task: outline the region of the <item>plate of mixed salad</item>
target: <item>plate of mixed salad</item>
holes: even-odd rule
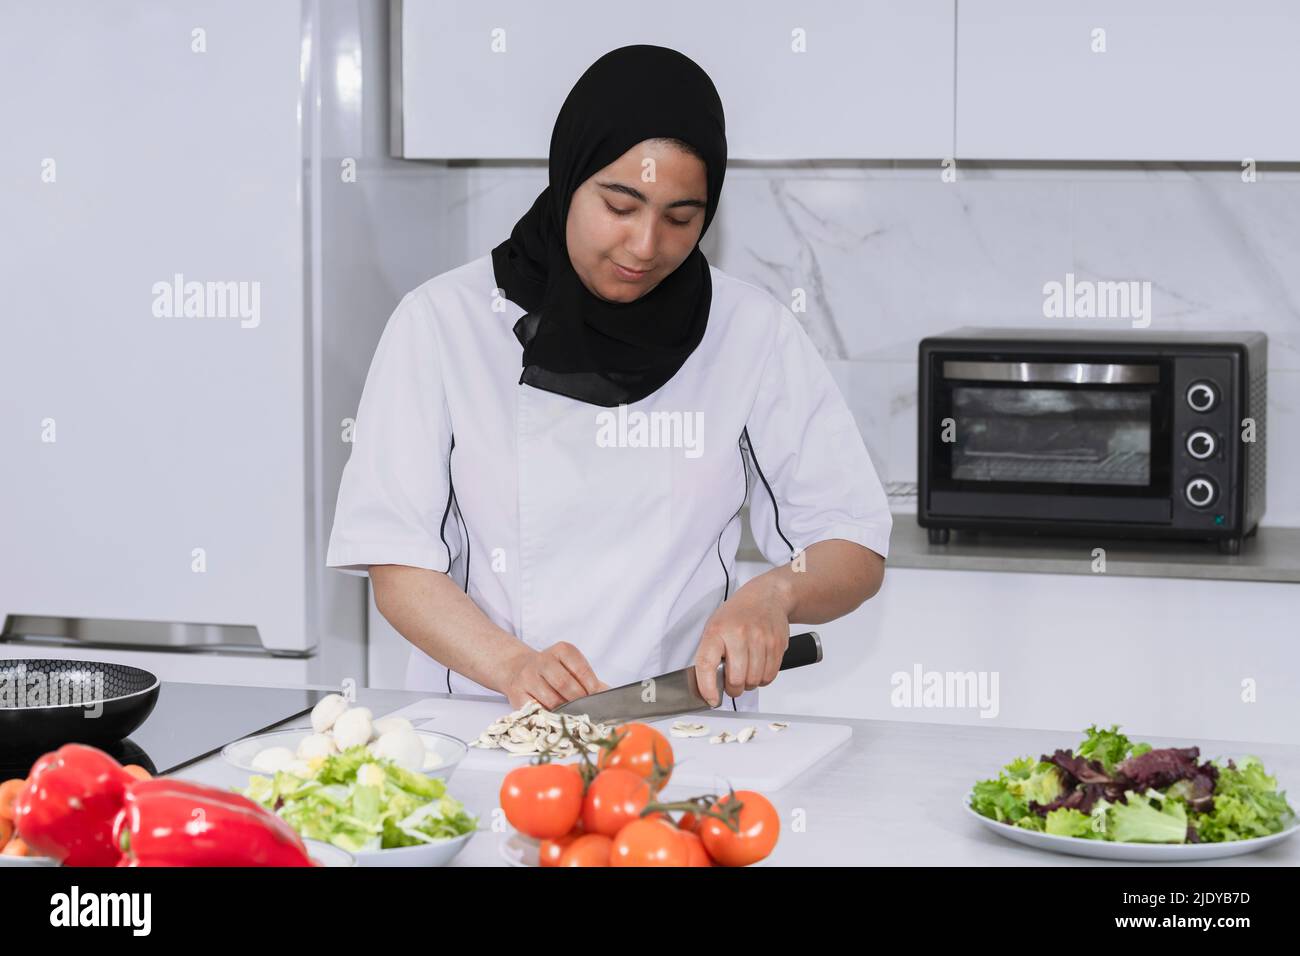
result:
[[[478,820],[447,792],[447,781],[402,767],[395,761],[377,757],[363,745],[358,745],[314,762],[310,769],[282,770],[271,776],[254,776],[240,793],[284,819],[302,837],[336,846],[352,854],[358,866],[441,866],[453,859],[477,830]]]
[[[1077,749],[1059,749],[1050,755],[1019,757],[1003,767],[996,777],[977,782],[965,799],[966,809],[980,822],[1007,839],[1055,852],[1113,860],[1166,862],[1220,858],[1249,853],[1291,837],[1298,828],[1295,812],[1260,760],[1252,756],[1201,761],[1199,748],[1154,748],[1150,744],[1131,741],[1115,724],[1105,730],[1093,725]]]

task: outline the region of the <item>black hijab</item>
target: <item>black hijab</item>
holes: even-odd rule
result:
[[[703,338],[712,299],[709,266],[697,243],[686,259],[651,291],[630,302],[609,302],[591,293],[573,269],[565,241],[565,226],[573,193],[587,179],[645,139],[676,138],[696,148],[706,163],[708,193],[701,238],[716,212],[725,172],[727,151],[722,103],[710,78],[695,62],[675,50],[649,45],[632,45],[608,52],[589,67],[569,93],[557,117],[549,148],[549,184],[513,229],[510,237],[491,252],[496,282],[508,298],[529,311],[513,328],[523,347],[521,383],[606,407],[635,402],[656,391],[676,373]]]

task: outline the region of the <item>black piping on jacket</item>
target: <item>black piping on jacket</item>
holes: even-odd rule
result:
[[[794,549],[790,541],[780,527],[779,516],[779,508],[774,494],[759,464],[747,427],[742,428],[742,459],[743,457],[743,448],[747,447],[757,473],[772,503],[774,522],[777,533],[789,550],[793,559]],[[748,498],[748,473],[746,469],[746,479],[747,483],[746,498]],[[737,710],[735,698],[733,697],[733,710]]]
[[[748,448],[756,470],[766,490],[772,503],[776,531],[790,551],[792,560],[794,555],[794,549],[790,541],[782,531],[779,522],[779,508],[774,495],[757,459],[757,456],[746,426],[742,432],[746,444]]]
[[[743,497],[739,507],[720,532],[718,538],[716,551],[724,573],[724,602],[728,599],[730,582],[726,564],[722,557],[720,548],[721,538],[727,529],[740,513],[748,499],[749,493],[749,474],[744,454],[744,448],[738,442],[738,449],[740,454],[745,488]]]
[[[739,514],[748,499],[749,493],[749,472],[745,458],[743,444],[738,441],[738,449],[741,459],[745,488],[741,503],[732,517],[724,526],[719,534],[716,548],[718,557],[724,573],[724,602],[728,599],[730,591],[730,580],[726,564],[722,557],[720,548],[722,535]],[[732,701],[734,711],[738,710],[734,695]]]
[[[448,495],[440,530],[440,537],[448,553],[448,568],[446,573],[450,574],[452,563],[451,553],[445,537],[445,527],[451,508],[454,497],[454,486],[452,482],[451,467],[451,461],[455,446],[454,432],[451,437],[451,441],[448,456],[447,476],[448,484]],[[458,506],[457,508],[457,522],[460,529],[465,546],[465,575],[464,590],[467,595],[468,591],[470,565],[470,544],[468,530]],[[447,666],[447,689],[449,694],[453,692],[451,686],[451,668]]]

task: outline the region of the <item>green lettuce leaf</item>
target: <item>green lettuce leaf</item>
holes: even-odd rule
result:
[[[978,813],[995,820],[1023,826],[1029,829],[1042,830],[1042,818],[1030,811],[1028,802],[1048,803],[1061,793],[1060,777],[1053,765],[1030,757],[1021,757],[1006,765],[997,778],[976,782],[972,792],[971,807]]]
[[[1117,803],[1109,805],[1107,837],[1117,842],[1173,843],[1186,843],[1188,821],[1185,805],[1179,800],[1166,799],[1157,790],[1150,790],[1145,794],[1129,791],[1125,793],[1126,803]]]
[[[1075,751],[1077,756],[1098,760],[1109,775],[1116,766],[1129,756],[1137,756],[1150,750],[1152,745],[1145,743],[1133,744],[1128,737],[1120,732],[1118,725],[1112,725],[1108,730],[1092,725],[1085,730],[1085,739]]]
[[[1099,836],[1093,829],[1091,816],[1075,809],[1062,807],[1049,812],[1046,817],[1045,833],[1055,835],[1086,838],[1095,838]]]
[[[1256,757],[1245,757],[1233,767],[1218,761],[1219,773],[1215,788],[1213,813],[1193,813],[1192,822],[1201,841],[1211,843],[1248,839],[1279,832],[1295,823],[1295,813],[1286,800],[1285,793],[1277,790],[1276,779],[1266,773],[1261,762]]]

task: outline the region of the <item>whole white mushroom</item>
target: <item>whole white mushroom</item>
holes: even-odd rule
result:
[[[372,712],[363,706],[347,709],[334,723],[333,730],[335,744],[341,752],[352,747],[366,744],[372,737]]]
[[[311,715],[312,730],[317,734],[323,734],[333,726],[338,718],[348,709],[348,704],[345,698],[338,694],[330,694],[320,700],[313,708]]]
[[[295,758],[293,751],[286,747],[280,746],[275,746],[261,750],[253,757],[252,764],[253,770],[260,773],[273,774],[287,767]]]
[[[397,716],[381,717],[373,721],[373,733],[377,738],[393,731],[404,730],[413,731],[414,728],[410,720],[404,717]]]
[[[298,746],[296,756],[304,760],[310,760],[316,757],[327,757],[339,752],[334,740],[329,734],[317,733],[305,737]]]
[[[422,740],[411,730],[396,730],[381,735],[374,745],[374,753],[378,757],[392,760],[405,769],[418,772],[424,769],[425,749]]]

